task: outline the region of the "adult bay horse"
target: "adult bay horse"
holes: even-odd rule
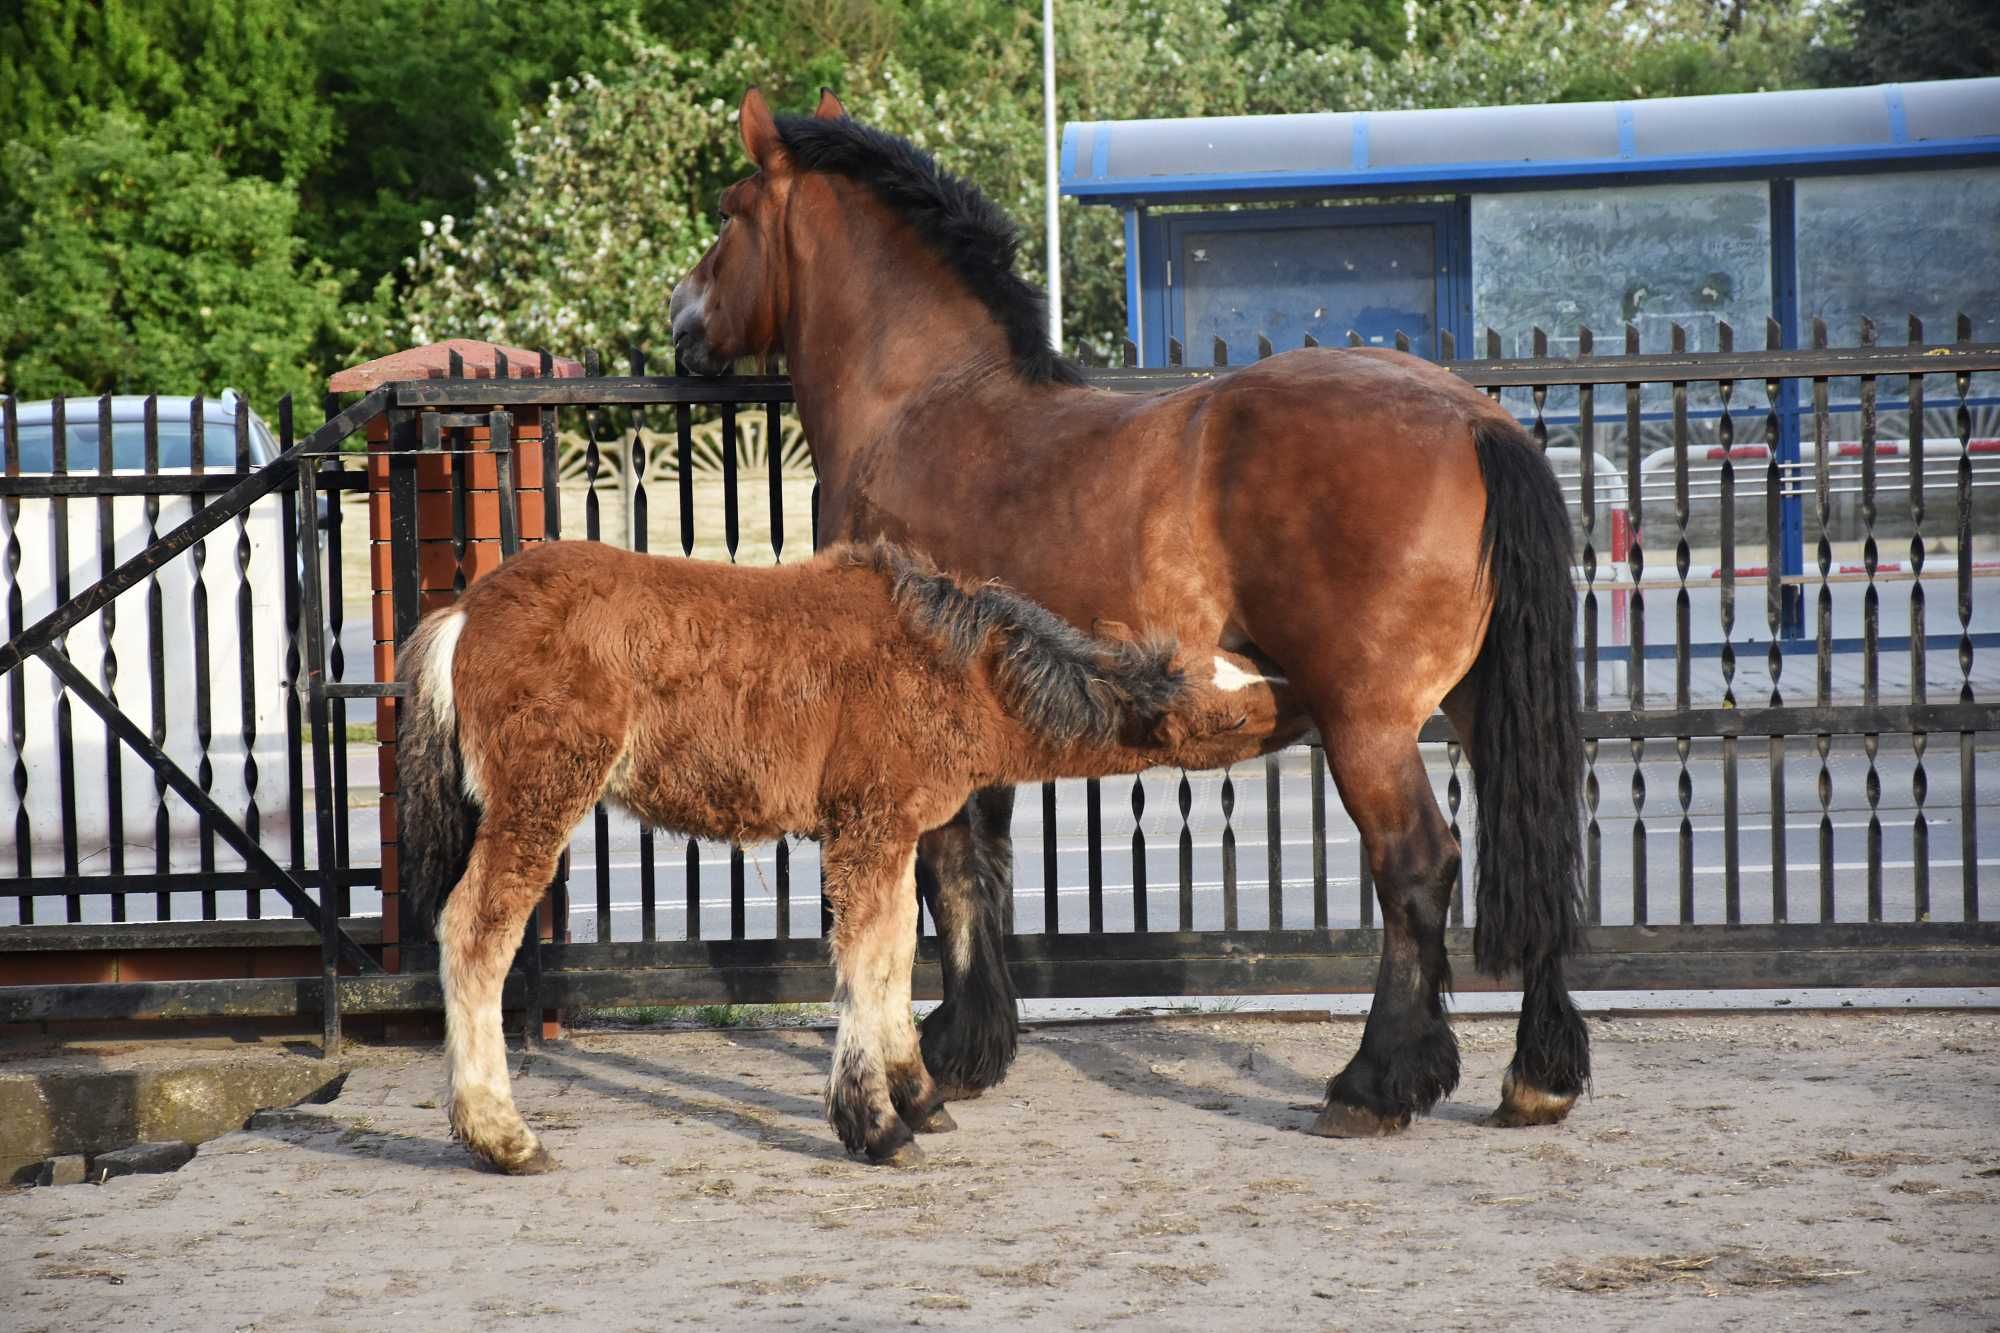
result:
[[[1360,832],[1383,910],[1383,955],[1360,1050],[1332,1081],[1314,1132],[1344,1136],[1393,1133],[1456,1087],[1460,1061],[1440,995],[1450,981],[1442,931],[1461,853],[1433,797],[1416,741],[1420,726],[1441,706],[1469,751],[1478,801],[1475,963],[1488,974],[1520,969],[1526,997],[1494,1124],[1560,1121],[1588,1080],[1588,1034],[1566,991],[1562,962],[1579,937],[1580,744],[1567,516],[1555,478],[1517,422],[1450,373],[1392,350],[1290,351],[1177,392],[1142,397],[1092,389],[1047,347],[1042,297],[1015,273],[1015,232],[989,201],[904,140],[853,122],[830,92],[812,117],[776,118],[754,88],[740,106],[740,137],[756,172],[723,192],[720,236],[673,293],[670,318],[679,366],[719,374],[735,359],[784,352],[820,482],[820,530],[826,540],[887,536],[963,573],[1000,578],[1080,626],[1105,617],[1246,655],[1288,680],[1305,724],[1316,725],[1342,800]],[[1015,1005],[1001,940],[1011,888],[1010,793],[986,791],[921,843],[921,876],[944,940],[945,1001],[923,1025],[922,1056],[949,1093],[972,1093],[1000,1079],[1015,1049]],[[1289,735],[1282,725],[1230,758],[1248,758]]]
[[[909,1001],[918,904],[913,879],[918,834],[945,821],[982,785],[1141,770],[1159,762],[1207,763],[1275,725],[1284,691],[1240,657],[1176,661],[1167,641],[1095,640],[1005,588],[964,583],[887,544],[835,547],[802,565],[766,570],[635,554],[591,542],[550,543],[516,557],[422,622],[399,656],[398,678],[409,689],[398,727],[404,882],[420,912],[436,912],[451,1085],[449,1123],[475,1156],[513,1174],[541,1172],[553,1164],[513,1104],[501,1028],[501,987],[524,926],[575,826],[601,796],[675,832],[747,843],[800,833],[820,838],[823,891],[836,916],[832,944],[841,1017],[827,1097],[829,1118],[849,1150],[900,1164],[919,1157],[912,1131],[951,1128],[920,1056]]]

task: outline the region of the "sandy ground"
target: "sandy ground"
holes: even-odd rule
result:
[[[478,1173],[446,1138],[435,1050],[369,1050],[335,1102],[211,1142],[179,1174],[0,1194],[0,1328],[803,1328],[1491,1328],[1519,1321],[1580,1329],[1996,1328],[2000,1319],[2000,1019],[1988,1014],[1858,1014],[1595,1018],[1596,1092],[1563,1127],[1505,1132],[1480,1126],[1512,1043],[1509,1021],[1462,1020],[1467,1078],[1459,1098],[1397,1140],[1334,1143],[1297,1132],[1359,1034],[1352,1021],[1283,1024],[1230,1017],[1037,1029],[1004,1087],[955,1109],[960,1132],[930,1138],[922,1169],[869,1168],[845,1157],[820,1116],[831,1033],[817,1030],[586,1034],[531,1058],[517,1094],[564,1169],[528,1180]]]

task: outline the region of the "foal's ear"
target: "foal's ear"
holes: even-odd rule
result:
[[[746,154],[761,168],[778,149],[780,142],[774,118],[766,101],[758,88],[753,86],[746,92],[739,111],[739,127]]]
[[[815,118],[824,119],[848,119],[848,113],[831,88],[822,87],[819,103],[814,113]]]

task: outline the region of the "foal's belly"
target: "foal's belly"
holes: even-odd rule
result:
[[[660,829],[683,835],[747,846],[774,841],[789,834],[813,834],[817,811],[808,786],[797,771],[759,772],[721,754],[686,746],[665,761],[629,751],[614,768],[604,792],[605,798]]]

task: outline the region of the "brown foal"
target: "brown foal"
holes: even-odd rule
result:
[[[909,1002],[918,908],[913,877],[918,836],[948,820],[980,786],[1138,771],[1160,763],[1202,767],[1279,725],[1285,690],[1241,657],[1177,661],[1170,644],[1088,636],[998,585],[964,583],[887,544],[836,547],[799,566],[759,569],[637,554],[589,542],[559,542],[524,552],[423,622],[401,651],[397,676],[409,689],[398,724],[404,883],[420,909],[435,910],[446,1011],[451,1126],[474,1155],[510,1173],[537,1173],[553,1164],[512,1103],[501,1025],[500,990],[522,932],[575,826],[602,797],[667,830],[746,845],[793,833],[819,838],[841,1017],[826,1105],[843,1144],[877,1162],[918,1158],[913,1130],[950,1128],[920,1054]]]

